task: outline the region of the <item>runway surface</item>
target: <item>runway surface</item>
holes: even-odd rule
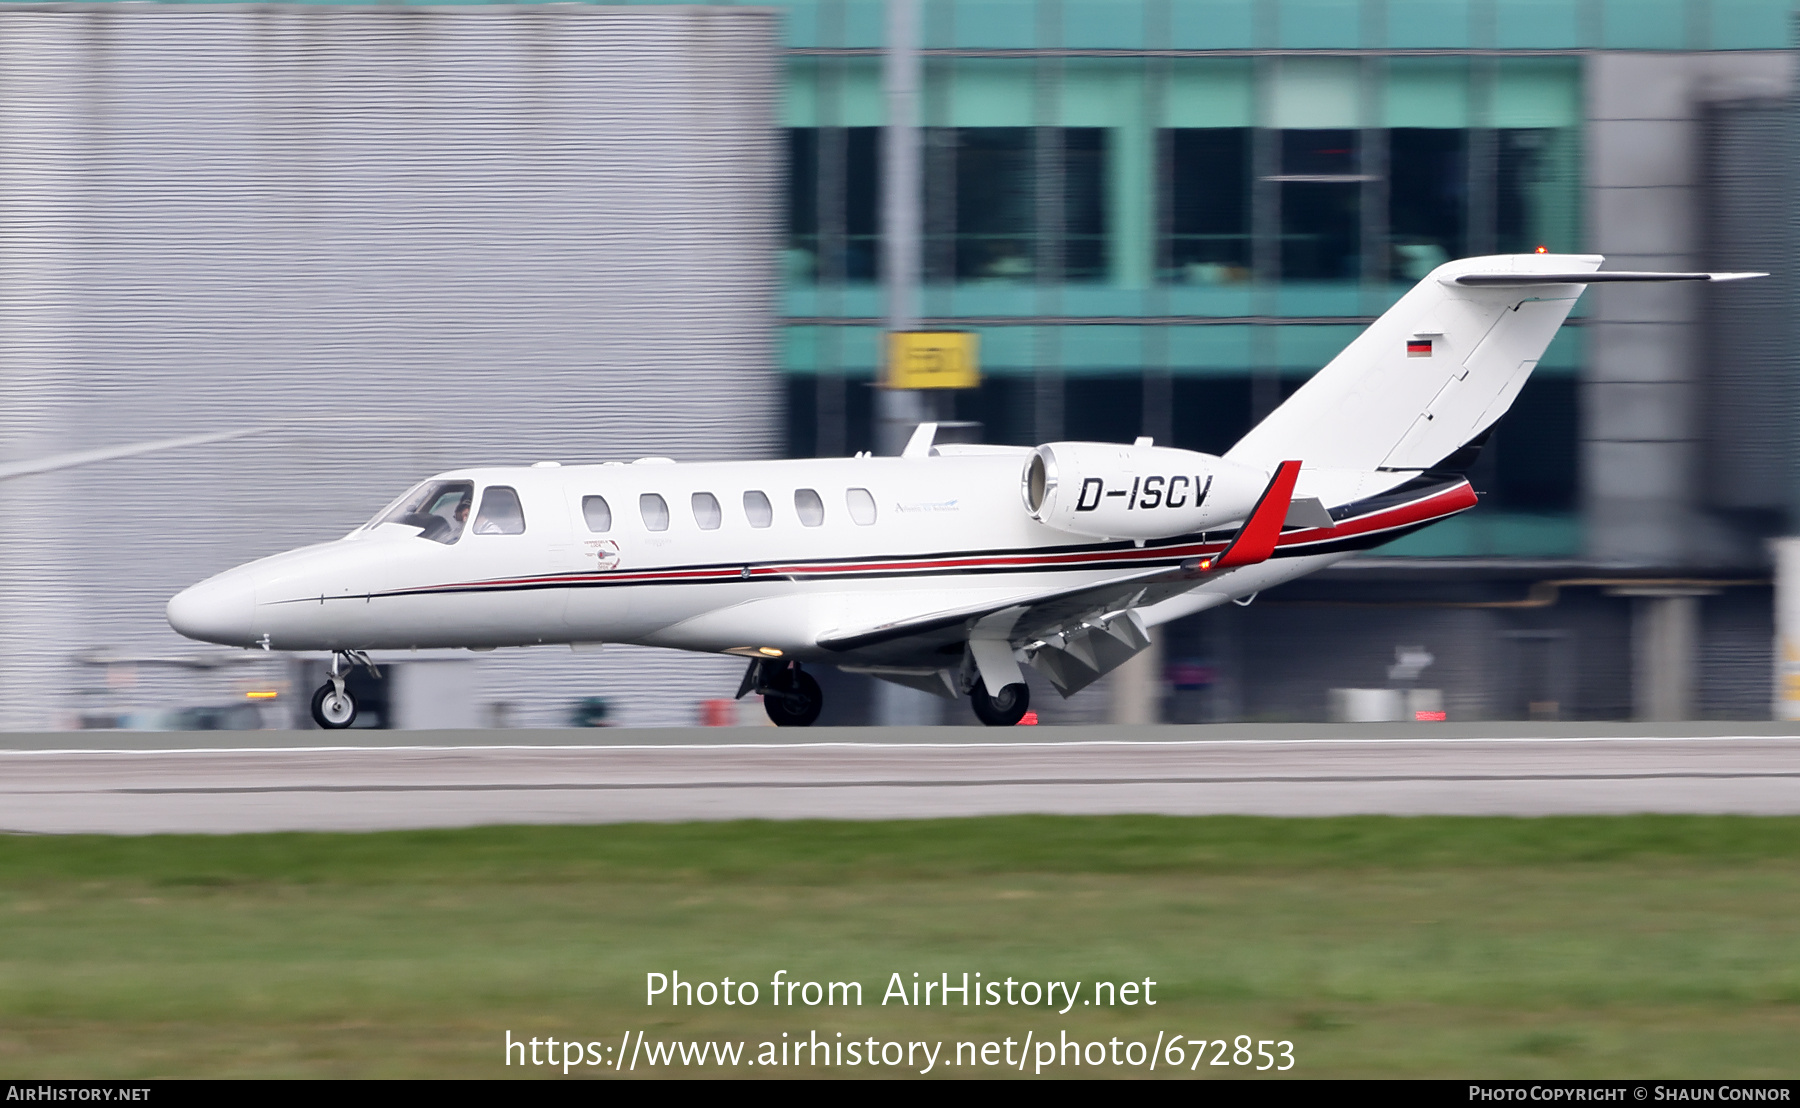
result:
[[[1472,725],[1427,729],[1367,727],[1050,728],[1001,732],[976,728],[862,729],[776,733],[767,729],[620,732],[288,733],[7,736],[0,748],[0,831],[19,833],[142,833],[393,829],[493,824],[816,818],[917,818],[1019,813],[1133,813],[1316,816],[1366,813],[1528,815],[1650,812],[1800,814],[1800,736],[1789,726]]]

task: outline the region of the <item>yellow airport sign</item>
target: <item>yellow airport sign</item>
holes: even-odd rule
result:
[[[887,333],[885,386],[898,389],[930,389],[973,388],[979,386],[978,335],[972,332],[954,331],[905,331]]]

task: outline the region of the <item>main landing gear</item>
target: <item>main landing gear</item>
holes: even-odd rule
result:
[[[350,728],[356,719],[358,708],[355,698],[344,685],[348,669],[353,665],[363,666],[374,676],[379,677],[379,670],[363,651],[346,650],[333,653],[328,673],[328,681],[316,690],[311,701],[311,716],[320,728],[332,730]]]
[[[765,709],[770,719],[778,726],[810,726],[816,721],[822,709],[823,699],[822,692],[816,680],[802,670],[798,662],[767,659],[752,659],[737,694],[738,699],[751,691],[762,695]]]
[[[988,693],[985,682],[978,678],[969,690],[971,705],[980,721],[989,726],[1015,726],[1022,720],[1029,707],[1029,688],[1023,683],[1006,684],[997,696],[992,696]]]

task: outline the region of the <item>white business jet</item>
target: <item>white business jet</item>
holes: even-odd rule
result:
[[[1475,506],[1477,499],[1464,473],[1586,286],[1602,282],[1731,280],[1756,274],[1598,272],[1601,256],[1531,254],[1464,259],[1438,267],[1222,457],[1153,445],[1059,442],[1033,448],[934,444],[935,425],[922,423],[901,456],[687,465],[650,457],[631,463],[470,468],[432,476],[344,538],[247,563],[187,589],[168,603],[168,622],[189,638],[268,650],[332,652],[330,678],[312,697],[313,716],[323,728],[348,728],[358,712],[344,676],[372,650],[620,642],[742,656],[749,661],[737,696],[758,692],[775,724],[805,727],[818,717],[823,697],[805,665],[828,664],[953,698],[966,694],[983,723],[1016,725],[1029,706],[1021,665],[1035,666],[1067,697],[1146,648],[1156,625],[1276,586]]]

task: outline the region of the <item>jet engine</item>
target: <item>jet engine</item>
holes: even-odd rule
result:
[[[1037,447],[1022,473],[1022,495],[1030,516],[1060,530],[1090,537],[1144,539],[1163,538],[1196,532],[1247,518],[1269,482],[1268,473],[1212,455],[1164,447],[1083,442],[1058,442]]]

